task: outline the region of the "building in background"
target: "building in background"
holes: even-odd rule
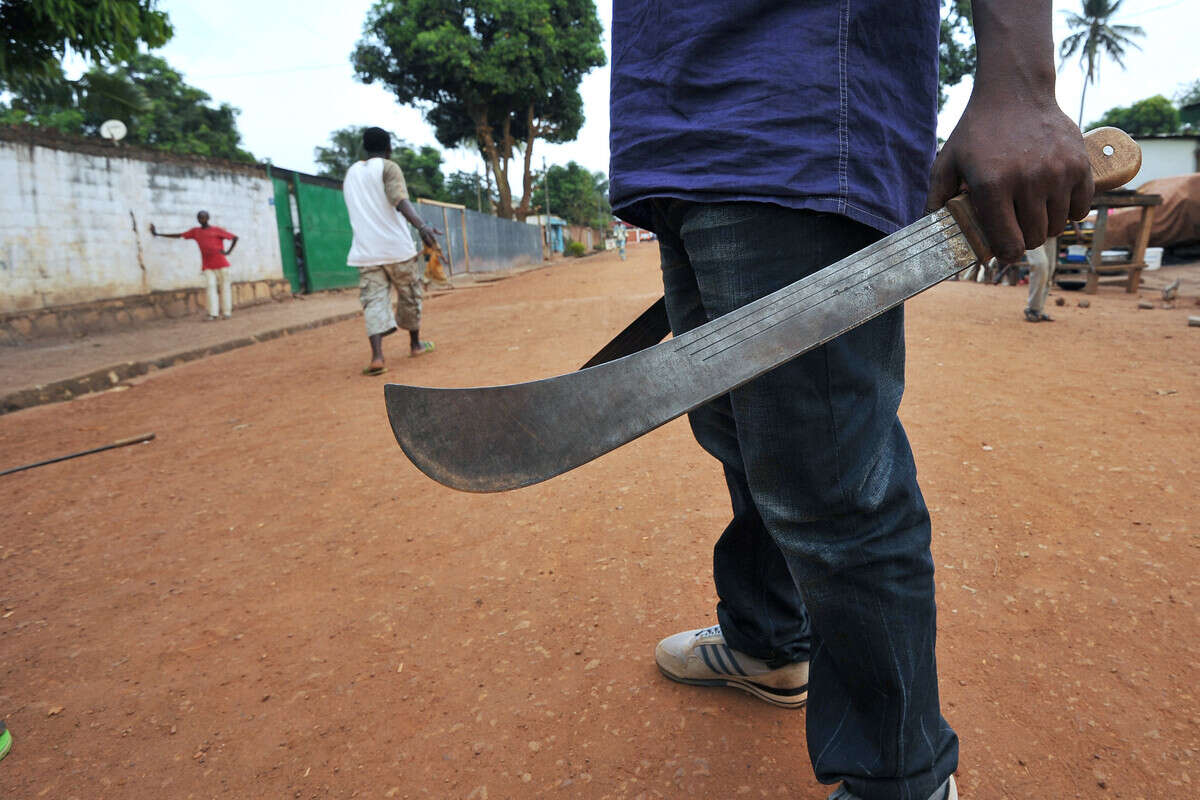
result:
[[[1128,186],[1135,189],[1148,181],[1160,178],[1179,176],[1200,171],[1200,133],[1189,134],[1138,136],[1133,137],[1142,149],[1142,168]]]

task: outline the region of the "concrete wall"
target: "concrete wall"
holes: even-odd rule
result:
[[[1166,177],[1170,177],[1200,171],[1200,136],[1177,136],[1179,137],[1147,138],[1134,137],[1142,149],[1142,168],[1128,186],[1135,189],[1150,180]]]
[[[234,282],[283,280],[271,181],[255,166],[214,165],[195,160],[143,154],[126,154],[114,148],[109,152],[94,145],[47,145],[11,138],[0,138],[0,314],[27,311],[201,286],[200,255],[194,241],[150,237],[149,224],[153,221],[160,231],[179,232],[195,224],[195,213],[202,208],[210,212],[211,222],[239,235],[239,243],[230,258]]]

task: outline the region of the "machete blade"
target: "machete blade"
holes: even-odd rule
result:
[[[862,323],[973,263],[975,258],[951,213],[943,209],[814,274],[685,334],[623,358],[564,375],[521,384],[461,389],[443,389],[390,384],[385,387],[385,400],[393,431],[406,456],[429,477],[452,488],[476,492],[502,491],[536,483],[588,462]]]

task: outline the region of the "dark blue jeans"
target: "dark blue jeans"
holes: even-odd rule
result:
[[[957,767],[957,737],[940,713],[935,656],[935,604],[929,516],[917,483],[911,450],[897,415],[904,384],[903,308],[899,308],[859,327],[690,413],[696,440],[723,465],[734,516],[714,549],[714,578],[719,597],[718,618],[729,646],[775,664],[810,659],[807,741],[816,777],[824,783],[843,782],[863,800],[927,800]],[[705,204],[660,199],[655,208],[668,316],[677,335],[795,281],[877,240],[880,234],[845,217],[754,203]]]

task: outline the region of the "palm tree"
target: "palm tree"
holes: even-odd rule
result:
[[[1082,0],[1082,14],[1066,11],[1069,26],[1074,32],[1062,42],[1059,49],[1060,69],[1067,59],[1078,53],[1080,66],[1085,70],[1085,79],[1080,103],[1079,124],[1082,129],[1084,100],[1088,83],[1094,83],[1098,73],[1100,56],[1107,55],[1124,68],[1123,59],[1126,47],[1130,46],[1140,49],[1131,37],[1146,35],[1140,26],[1109,24],[1124,0]]]

